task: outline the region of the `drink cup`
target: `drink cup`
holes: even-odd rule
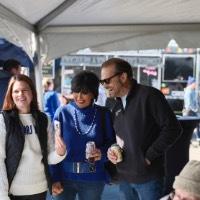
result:
[[[56,134],[60,135],[61,133],[61,128],[60,121],[56,120],[54,122],[54,129]]]
[[[91,156],[94,151],[96,148],[95,142],[91,141],[90,141],[86,143],[86,160],[87,158],[88,162],[93,163],[95,162],[95,158]]]
[[[114,151],[114,153],[117,157],[116,163],[117,162],[118,163],[122,161],[123,160],[122,153],[122,148],[117,144],[113,144],[110,148],[113,153]]]

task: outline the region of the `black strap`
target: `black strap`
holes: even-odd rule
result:
[[[8,127],[8,121],[6,113],[3,111],[0,112],[1,113],[4,119],[4,120],[6,131],[7,133]]]
[[[8,115],[5,111],[1,111],[1,113],[3,116],[6,130],[6,141],[5,139],[6,143],[5,141],[6,146],[6,150],[7,152],[8,143],[9,133],[10,133],[9,129],[10,125],[9,127],[9,122],[10,120]]]

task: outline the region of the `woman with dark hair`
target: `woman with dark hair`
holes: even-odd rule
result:
[[[2,113],[0,115],[0,161],[0,200],[45,200],[47,188],[51,189],[51,186],[48,168],[48,164],[56,164],[64,159],[66,154],[66,146],[59,135],[55,134],[55,146],[51,143],[50,125],[45,114],[39,111],[36,90],[30,78],[24,75],[17,75],[12,77],[9,83],[7,92],[4,101]]]
[[[100,200],[104,188],[105,182],[107,179],[107,175],[105,171],[104,164],[106,160],[106,153],[109,145],[113,144],[115,139],[112,126],[110,112],[103,107],[99,106],[94,103],[98,96],[99,79],[94,73],[87,71],[83,71],[78,74],[72,79],[71,88],[74,101],[73,101],[62,107],[58,108],[55,114],[55,120],[60,121],[61,133],[66,144],[68,153],[66,158],[60,163],[58,165],[52,166],[53,189],[54,199],[59,200],[75,200],[77,194],[80,200]],[[86,159],[86,144],[91,140],[95,146],[90,153],[90,158],[92,158],[93,162]]]

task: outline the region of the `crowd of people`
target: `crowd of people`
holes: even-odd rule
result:
[[[80,200],[100,200],[106,183],[118,183],[120,190],[120,200],[157,200],[161,199],[188,200],[200,200],[200,161],[190,161],[177,176],[173,185],[174,191],[170,194],[164,197],[165,177],[165,153],[176,141],[181,135],[182,129],[167,101],[162,93],[157,89],[139,84],[133,77],[131,65],[125,60],[118,58],[111,58],[103,63],[101,67],[101,77],[99,78],[91,71],[82,71],[74,76],[71,83],[72,99],[60,104],[57,94],[54,90],[53,80],[44,80],[44,112],[39,110],[36,90],[32,81],[28,76],[20,74],[20,62],[15,62],[13,71],[5,62],[4,74],[10,74],[2,78],[4,85],[0,83],[3,92],[1,98],[2,102],[2,110],[0,114],[0,133],[1,137],[0,144],[0,200],[45,200],[47,192],[56,200],[75,200],[77,195]],[[107,107],[97,105],[100,83],[101,88],[105,88],[108,97]],[[115,173],[115,181],[110,170]],[[108,170],[107,164],[113,167]]]

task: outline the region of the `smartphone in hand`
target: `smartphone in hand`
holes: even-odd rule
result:
[[[61,135],[61,128],[60,121],[56,120],[54,120],[54,127],[55,133]]]

